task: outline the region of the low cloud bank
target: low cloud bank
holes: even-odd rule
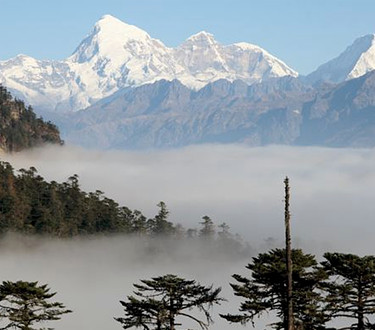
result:
[[[169,151],[137,152],[91,151],[70,147],[41,149],[5,157],[16,168],[35,166],[41,175],[50,180],[63,181],[75,173],[79,175],[82,188],[87,191],[102,190],[107,196],[132,209],[139,209],[150,217],[157,213],[156,203],[163,200],[171,211],[171,219],[188,227],[198,226],[202,216],[209,215],[217,223],[227,222],[234,231],[239,232],[247,239],[259,245],[263,239],[270,237],[282,240],[283,230],[283,180],[286,175],[290,176],[292,222],[295,239],[313,249],[321,246],[351,251],[355,253],[371,253],[375,231],[373,194],[375,185],[375,150],[365,150],[283,147],[249,148],[234,145],[226,146],[204,145]]]
[[[283,240],[283,180],[286,175],[290,176],[292,224],[294,244],[321,257],[322,252],[335,250],[360,254],[375,254],[372,241],[375,234],[374,210],[375,162],[375,150],[280,147],[250,148],[234,145],[226,146],[204,145],[169,151],[135,152],[113,151],[89,151],[71,147],[38,149],[24,153],[3,157],[17,169],[33,166],[48,180],[64,181],[74,173],[79,175],[82,188],[87,191],[102,190],[107,196],[132,209],[138,209],[150,217],[157,213],[156,203],[163,200],[171,211],[170,219],[187,227],[198,227],[202,216],[209,215],[216,224],[227,222],[234,233],[238,232],[256,248],[261,251]],[[157,259],[149,259],[136,241],[117,237],[86,240],[60,241],[43,240],[35,242],[13,237],[2,243],[0,255],[0,265],[3,279],[38,280],[42,283],[46,282],[60,294],[56,297],[76,312],[55,323],[56,329],[121,329],[111,317],[121,315],[121,306],[117,301],[132,293],[131,284],[141,279],[168,273],[174,273],[197,280],[203,284],[213,283],[217,286],[223,286],[224,294],[232,302],[215,309],[214,313],[234,311],[238,305],[234,301],[228,284],[234,272],[245,273],[244,262],[226,260],[220,263],[211,262],[207,259],[197,258],[197,247],[185,247],[171,257],[168,253]],[[237,329],[219,320],[211,329]]]

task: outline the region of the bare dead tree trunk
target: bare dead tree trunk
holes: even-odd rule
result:
[[[291,240],[290,219],[289,202],[290,194],[289,179],[287,176],[284,181],[285,189],[285,232],[286,254],[286,259],[287,281],[287,315],[286,330],[294,330],[293,304],[293,300],[292,293],[293,295],[292,280],[292,257]]]

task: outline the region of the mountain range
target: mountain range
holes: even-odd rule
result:
[[[20,98],[27,100],[38,110],[63,113],[83,109],[125,87],[133,87],[163,79],[170,80],[177,79],[190,88],[198,89],[210,82],[220,79],[234,80],[240,79],[250,84],[274,77],[280,77],[288,75],[297,76],[297,72],[258,46],[246,43],[241,43],[224,46],[215,41],[212,35],[206,32],[201,32],[189,38],[177,48],[166,47],[161,41],[154,39],[146,32],[134,26],[125,23],[110,15],[105,15],[97,22],[92,30],[80,44],[70,57],[62,61],[37,60],[25,55],[20,55],[7,61],[0,62],[0,82]]]
[[[302,145],[315,145],[335,147],[375,147],[375,70],[365,75],[336,85],[325,85],[317,89],[303,84],[299,79],[292,77],[277,78],[261,83],[249,85],[239,80],[232,82],[221,80],[209,84],[197,91],[192,90],[182,84],[177,80],[169,81],[164,80],[134,88],[124,89],[84,110],[65,116],[56,117],[56,122],[70,142],[90,148],[120,149],[168,148],[203,143],[243,143],[253,146],[273,144]]]
[[[64,139],[68,142],[90,147],[126,149],[177,147],[190,144],[210,142],[223,143],[241,142],[250,145],[281,144],[342,146],[373,146],[375,129],[372,112],[375,107],[375,56],[374,35],[368,35],[358,39],[336,58],[322,65],[309,75],[302,77],[293,69],[260,47],[245,42],[222,46],[206,31],[192,36],[176,48],[170,48],[137,27],[125,23],[108,14],[99,20],[70,57],[62,61],[39,60],[23,55],[0,63],[0,83],[4,85],[17,97],[33,105],[36,112],[57,123]]]

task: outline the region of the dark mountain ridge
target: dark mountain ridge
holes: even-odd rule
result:
[[[270,144],[309,145],[337,147],[371,147],[375,145],[374,139],[375,127],[374,115],[375,103],[375,71],[339,84],[324,84],[314,88],[298,79],[291,77],[275,78],[259,84],[248,85],[241,81],[218,80],[197,91],[188,88],[176,80],[170,81],[163,80],[135,88],[126,88],[84,110],[56,119],[66,138],[69,142],[87,147],[121,149],[167,148],[204,143],[243,143],[253,146],[261,146]]]
[[[296,139],[295,143],[299,145],[321,145],[335,147],[375,147],[375,71],[371,71],[365,75],[337,85],[327,90],[320,91],[312,101],[304,105],[303,117],[300,136]]]
[[[313,88],[303,85],[298,79],[291,77],[286,77],[279,79],[272,79],[264,83],[249,86],[241,81],[230,82],[226,80],[220,80],[208,85],[197,91],[191,90],[176,80],[170,82],[163,80],[136,88],[130,88],[124,89],[84,110],[80,111],[65,118],[54,118],[69,142],[89,147],[128,149],[147,148],[164,148],[184,146],[190,144],[212,142],[227,143],[242,142],[254,145],[264,144],[263,140],[273,143],[290,143],[294,138],[294,132],[290,138],[289,133],[266,132],[261,119],[273,111],[282,109],[286,112],[288,117],[299,117],[297,112],[292,112],[297,108],[301,108],[304,102],[311,99],[315,93]]]

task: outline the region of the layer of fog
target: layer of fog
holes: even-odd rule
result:
[[[127,295],[131,295],[133,291],[132,284],[144,279],[167,274],[174,274],[189,279],[195,279],[203,285],[223,286],[222,296],[231,298],[232,294],[228,284],[232,274],[242,272],[245,261],[231,261],[225,258],[221,260],[202,257],[199,245],[178,247],[178,242],[168,242],[169,253],[157,253],[144,242],[126,237],[97,238],[66,240],[59,240],[27,238],[20,236],[11,235],[0,243],[0,256],[1,276],[2,280],[13,280],[37,281],[41,284],[47,283],[52,291],[58,291],[53,299],[64,303],[69,309],[74,310],[72,314],[64,315],[60,321],[49,322],[48,325],[59,330],[81,330],[85,329],[96,330],[119,330],[122,326],[112,318],[124,316],[119,300],[126,300]],[[236,312],[237,303],[224,303],[213,310],[213,315],[215,322],[211,329],[226,329],[229,325],[218,317],[218,313]]]
[[[276,147],[260,148],[247,148],[240,146],[216,146],[210,145],[185,148],[180,150],[151,152],[116,152],[88,151],[72,147],[42,149],[1,158],[11,162],[15,168],[34,166],[48,180],[64,181],[74,173],[79,175],[82,188],[87,191],[102,190],[107,196],[132,209],[138,209],[151,218],[157,211],[156,204],[162,200],[167,203],[173,222],[182,224],[186,227],[197,227],[203,215],[209,215],[217,224],[227,222],[234,232],[238,232],[258,250],[265,249],[267,245],[264,240],[270,237],[277,242],[283,239],[283,178],[288,175],[291,181],[291,203],[294,244],[320,256],[322,252],[335,250],[363,254],[374,254],[373,239],[375,233],[373,191],[375,184],[375,151],[368,150]],[[197,255],[196,248],[180,250],[178,254],[151,259],[146,256],[136,242],[116,238],[91,240],[26,242],[26,249],[15,249],[23,239],[9,239],[10,245],[3,243],[0,255],[0,264],[3,279],[41,280],[60,293],[56,296],[75,312],[56,325],[57,329],[121,329],[111,317],[121,315],[121,307],[117,301],[131,293],[131,285],[140,279],[168,273],[175,273],[205,283],[223,287],[226,298],[233,300],[228,284],[231,274],[237,272],[244,273],[244,263],[224,261],[217,263],[193,257]],[[236,329],[218,320],[211,329]],[[235,310],[235,303],[230,303],[214,310],[215,314],[219,311]]]
[[[163,200],[171,211],[171,220],[187,227],[197,227],[203,215],[208,215],[217,223],[227,222],[234,231],[238,232],[256,245],[268,237],[283,238],[283,180],[286,175],[290,176],[293,232],[296,239],[307,247],[331,249],[349,250],[355,253],[372,253],[371,243],[375,230],[373,223],[375,175],[375,150],[363,150],[277,147],[259,148],[247,148],[239,146],[214,146],[208,145],[170,151],[148,152],[108,152],[90,151],[74,148],[48,148],[6,157],[16,168],[35,166],[47,180],[63,181],[75,173],[79,175],[82,188],[87,191],[102,190],[107,196],[132,209],[138,209],[151,218],[157,211],[156,203]]]

